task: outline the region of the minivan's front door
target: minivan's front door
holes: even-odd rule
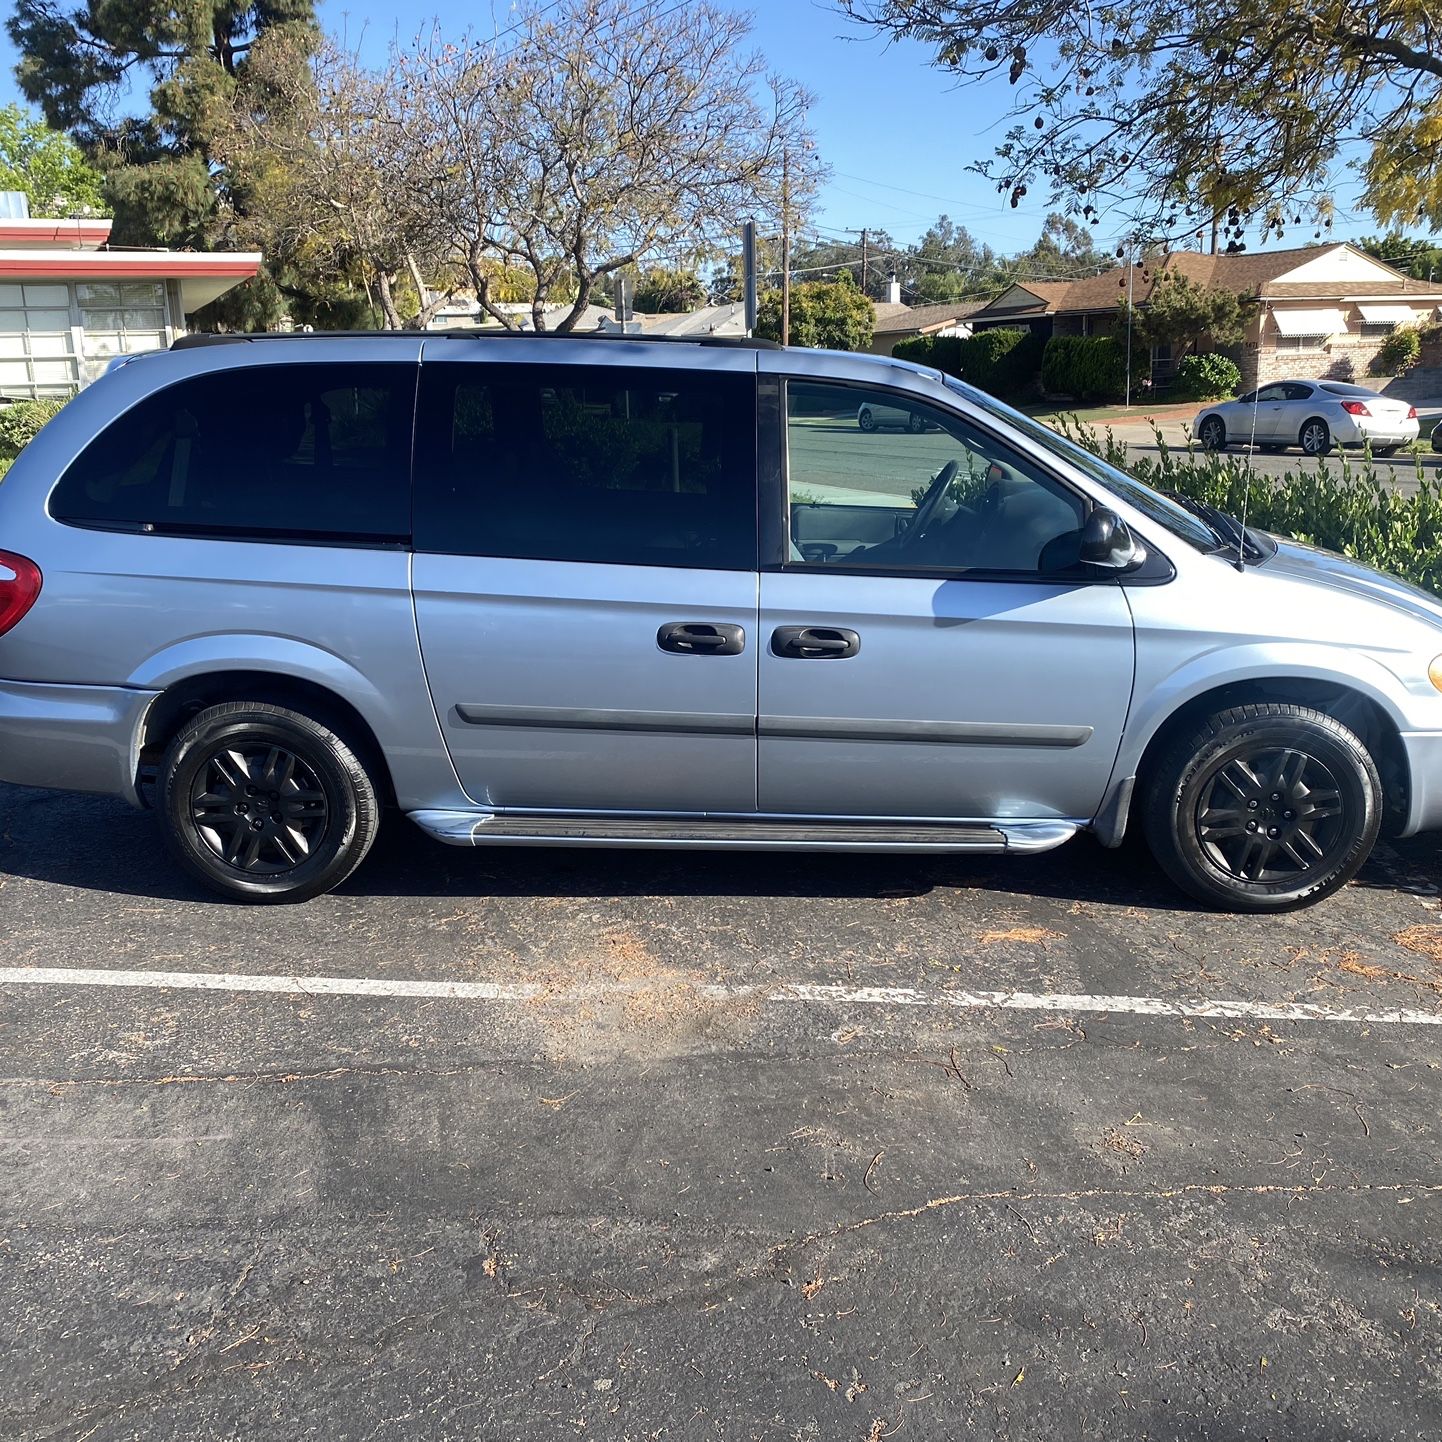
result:
[[[866,433],[855,421],[869,388],[791,380],[787,386],[785,436],[790,562],[762,573],[758,801],[761,812],[846,817],[1091,818],[1102,800],[1127,715],[1134,673],[1133,627],[1126,595],[1114,579],[1090,579],[1067,565],[1087,503],[1034,463],[961,417],[917,404],[928,425],[919,432]]]
[[[486,807],[571,811],[754,812],[757,621],[754,354],[719,352],[705,371],[673,369],[585,346],[586,364],[549,364],[577,351],[562,340],[517,340],[504,343],[426,342],[417,430],[413,585],[420,642],[431,692],[463,788]]]

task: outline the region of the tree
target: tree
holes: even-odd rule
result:
[[[694,271],[653,268],[643,276],[634,293],[634,307],[636,311],[647,314],[689,312],[706,303],[707,288]]]
[[[104,176],[104,198],[115,214],[113,237],[120,244],[224,248],[243,199],[227,195],[228,176],[215,162],[213,141],[247,82],[251,49],[267,34],[284,30],[306,38],[314,35],[313,0],[126,0],[122,3],[80,3],[69,9],[63,0],[17,0],[6,29],[21,55],[17,75],[24,98],[40,106],[48,124],[71,135]],[[273,278],[268,272],[220,304],[254,322],[273,318],[279,307]],[[141,100],[140,113],[123,113],[116,108],[119,95]]]
[[[833,281],[804,282],[792,287],[790,311],[790,343],[794,345],[852,351],[864,350],[871,342],[874,325],[874,312],[871,303],[847,273]],[[763,338],[780,340],[782,297],[779,288],[767,291],[759,300],[756,334]]]
[[[27,115],[14,104],[0,108],[0,190],[25,192],[32,218],[65,218],[106,214],[106,209],[101,191],[102,178],[73,141]]]
[[[1385,262],[1393,268],[1416,278],[1430,281],[1442,278],[1442,246],[1429,240],[1411,237],[1398,230],[1392,230],[1385,235],[1359,238],[1354,243],[1357,247]]]
[[[403,108],[395,132],[413,195],[405,204],[428,214],[482,307],[507,326],[516,322],[494,302],[487,266],[498,261],[530,277],[531,324],[547,329],[549,305],[567,307],[556,328],[569,331],[579,320],[599,283],[659,252],[703,259],[733,235],[737,216],[775,217],[785,171],[792,215],[802,214],[821,176],[804,119],[810,97],[800,86],[765,72],[763,58],[740,52],[750,20],[709,0],[681,7],[666,0],[568,0],[542,5],[533,0],[517,21],[493,43],[442,44],[436,36],[391,58]]]
[[[907,257],[907,272],[914,278],[913,287],[916,300],[922,303],[937,303],[998,293],[1004,286],[1001,262],[989,246],[977,243],[964,226],[958,226],[943,214],[923,235]]]
[[[1018,271],[1029,272],[1036,278],[1055,278],[1062,279],[1092,275],[1110,267],[1111,261],[1094,247],[1090,230],[1062,212],[1051,212],[1046,217],[1041,235],[1034,246],[1018,255],[1013,262]]]
[[[450,294],[446,287],[433,291],[426,279],[443,269],[444,246],[431,216],[421,209],[407,167],[405,92],[399,77],[364,67],[356,55],[326,38],[313,47],[308,37],[281,33],[258,41],[251,62],[259,104],[233,106],[226,124],[217,128],[213,147],[226,166],[234,189],[246,196],[248,221],[237,221],[264,249],[316,274],[353,278],[375,301],[385,328],[425,324]]]
[[[1155,282],[1146,301],[1136,308],[1130,319],[1133,338],[1145,345],[1167,344],[1195,348],[1206,338],[1215,346],[1224,347],[1242,342],[1250,315],[1255,314],[1243,293],[1199,284],[1179,272],[1165,269]],[[1123,333],[1128,323],[1128,305],[1124,294],[1118,301],[1119,316],[1117,333]]]
[[[892,36],[914,38],[933,48],[936,64],[966,83],[1005,74],[1014,89],[1013,125],[993,159],[976,165],[1016,205],[1039,180],[1088,219],[1118,205],[1137,223],[1171,238],[1217,222],[1237,247],[1252,216],[1268,237],[1301,222],[1303,207],[1314,207],[1319,234],[1330,225],[1329,183],[1334,165],[1358,144],[1365,205],[1383,222],[1442,221],[1442,59],[1433,0],[1383,0],[1362,9],[1349,0],[1313,0],[1286,8],[1270,0],[1141,0],[1140,4],[1079,7],[1070,0],[837,0],[849,17]]]

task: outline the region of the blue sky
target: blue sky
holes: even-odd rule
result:
[[[800,81],[818,97],[811,119],[821,157],[832,167],[832,178],[821,195],[815,221],[826,234],[882,226],[900,243],[912,242],[942,212],[1002,254],[1014,252],[1034,243],[1050,205],[1040,191],[1015,209],[967,166],[989,155],[1005,130],[1011,90],[1004,82],[961,90],[927,62],[928,51],[912,42],[890,43],[848,24],[828,0],[766,0],[748,5],[739,0],[719,0],[754,17],[753,40],[772,68]],[[513,9],[510,0],[441,0],[420,10],[384,0],[320,0],[321,19],[331,30],[361,39],[363,51],[379,58],[391,37],[411,35],[424,17],[436,16],[444,32],[458,36],[470,26],[483,33],[505,28]],[[16,53],[0,32],[0,101],[20,99],[12,77]],[[1339,239],[1376,230],[1367,218],[1339,215],[1334,233]],[[1112,241],[1104,221],[1098,232],[1099,245]],[[1302,244],[1309,232],[1287,243]]]

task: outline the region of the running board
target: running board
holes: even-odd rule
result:
[[[1063,844],[1083,827],[1072,821],[1012,821],[983,824],[760,819],[663,817],[592,817],[448,810],[422,810],[408,813],[409,818],[435,839],[456,846],[537,844],[567,846],[643,846],[769,850],[1018,853],[1042,852]]]

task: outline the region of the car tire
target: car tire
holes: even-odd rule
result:
[[[1226,449],[1227,439],[1225,424],[1219,416],[1208,416],[1200,424],[1197,434],[1203,449],[1209,451],[1220,451]]]
[[[1313,457],[1325,456],[1332,448],[1332,439],[1326,421],[1314,416],[1302,424],[1298,438],[1301,448],[1306,455]]]
[[[233,901],[298,902],[323,894],[343,882],[363,861],[377,834],[382,810],[376,786],[352,746],[335,731],[309,716],[270,703],[241,701],[213,706],[201,712],[169,743],[157,777],[157,804],[166,843],[180,865],[203,884]]]
[[[910,416],[908,424],[908,430],[913,434],[919,434],[925,431],[926,427],[926,421],[921,415],[913,412]]]
[[[863,432],[871,433],[877,430],[877,423],[873,413],[869,408],[863,407],[858,414],[858,425]]]
[[[1345,885],[1368,858],[1381,827],[1382,791],[1375,763],[1359,738],[1336,720],[1310,708],[1282,703],[1254,703],[1219,711],[1179,735],[1158,759],[1143,797],[1143,828],[1156,861],[1183,890],[1214,909],[1242,912],[1278,912],[1316,903]]]

